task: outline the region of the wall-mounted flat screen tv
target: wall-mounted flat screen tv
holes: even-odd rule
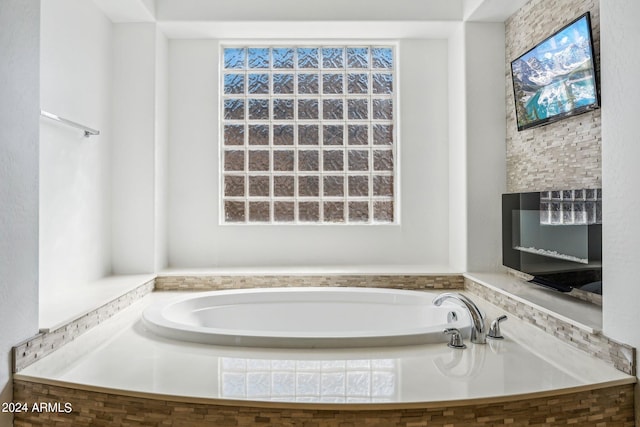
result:
[[[518,58],[511,62],[513,84],[518,131],[547,124],[564,118],[596,109],[599,105],[595,63],[589,11],[558,31]]]

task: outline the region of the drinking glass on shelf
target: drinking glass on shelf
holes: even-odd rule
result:
[[[574,213],[574,223],[577,224],[586,224],[585,203],[584,201],[579,201],[574,203],[573,209]]]
[[[550,224],[550,204],[547,202],[541,202],[540,205],[539,211],[540,217],[540,224]]]
[[[551,224],[560,224],[562,220],[561,203],[559,202],[552,202],[551,205],[551,218],[550,220]]]
[[[574,222],[573,209],[573,203],[569,202],[563,202],[562,205],[562,223],[565,224],[573,224]]]
[[[588,201],[586,202],[585,203],[585,208],[586,220],[587,224],[592,224],[596,223],[596,203],[593,201]]]

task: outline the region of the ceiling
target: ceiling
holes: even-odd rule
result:
[[[156,24],[170,38],[244,37],[253,36],[280,38],[294,37],[317,38],[326,38],[327,32],[334,38],[446,37],[454,26],[463,22],[503,22],[529,0],[322,0],[222,0],[92,0],[115,23],[147,22]]]

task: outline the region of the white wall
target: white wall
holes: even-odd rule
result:
[[[505,32],[503,23],[465,23],[465,72],[466,132],[467,232],[467,267],[465,271],[497,271],[502,264],[502,247],[501,193],[506,192],[505,127],[506,116],[505,105],[504,63],[505,59]]]
[[[168,179],[168,114],[169,108],[168,101],[168,39],[156,28],[156,57],[155,80],[155,157],[154,161],[155,175],[155,199],[154,203],[155,217],[154,267],[156,272],[168,266],[167,228],[168,226],[167,217],[168,203],[167,199]]]
[[[158,29],[156,23],[121,23],[114,25],[114,51],[113,112],[114,140],[112,146],[113,165],[112,170],[112,192],[113,202],[111,214],[113,219],[112,236],[113,273],[120,274],[149,273],[165,268],[167,264],[167,211],[168,121],[168,40]]]
[[[602,105],[602,166],[603,200],[603,279],[606,284],[603,288],[603,326],[605,335],[640,349],[640,311],[637,306],[640,299],[640,287],[638,283],[638,260],[640,256],[640,224],[638,220],[640,209],[640,200],[638,196],[640,145],[638,140],[637,115],[640,110],[640,91],[635,83],[640,73],[640,52],[637,47],[640,36],[640,3],[635,0],[602,1],[600,5]],[[636,424],[640,425],[640,391],[636,386]]]
[[[460,23],[448,40],[449,62],[448,66],[449,114],[449,262],[452,268],[458,271],[466,271],[467,260],[467,143],[466,79],[465,64],[465,37],[464,24]]]
[[[110,272],[110,153],[112,38],[112,23],[90,2],[83,0],[42,1],[41,21],[41,86],[40,97],[42,109],[99,130],[101,135],[85,138],[82,131],[45,119],[40,120],[40,299],[45,302],[48,297],[75,286],[84,284],[102,277]]]
[[[120,274],[145,273],[153,272],[155,267],[155,183],[156,81],[156,26],[151,23],[114,24],[114,43],[115,51],[113,89],[114,93],[113,114],[114,134],[112,148],[113,163],[112,178],[113,191],[112,206],[112,259],[114,272]]]
[[[450,244],[449,263],[457,271],[496,271],[501,265],[501,209],[500,194],[505,192],[505,144],[504,67],[500,60],[504,61],[504,25],[500,23],[462,23],[449,39],[449,95],[450,99],[449,148],[450,201],[449,224]]]
[[[0,311],[0,402],[12,402],[11,359],[11,347],[38,333],[38,179],[39,172],[38,157],[39,125],[39,85],[40,0],[2,0],[0,4],[0,101]],[[12,414],[0,412],[0,425],[7,426],[12,424]]]
[[[169,175],[169,266],[174,267],[196,267],[407,264],[428,265],[448,265],[448,135],[447,44],[445,40],[402,40],[399,47],[400,118],[401,226],[218,226],[218,42],[214,40],[171,40],[169,51],[170,100]]]

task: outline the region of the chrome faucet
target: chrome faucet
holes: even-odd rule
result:
[[[457,293],[441,293],[433,299],[433,305],[440,306],[442,302],[448,299],[452,299],[461,303],[468,311],[472,320],[473,325],[472,326],[471,335],[470,339],[472,343],[481,344],[485,344],[486,342],[485,318],[483,314],[473,301],[461,294]]]

